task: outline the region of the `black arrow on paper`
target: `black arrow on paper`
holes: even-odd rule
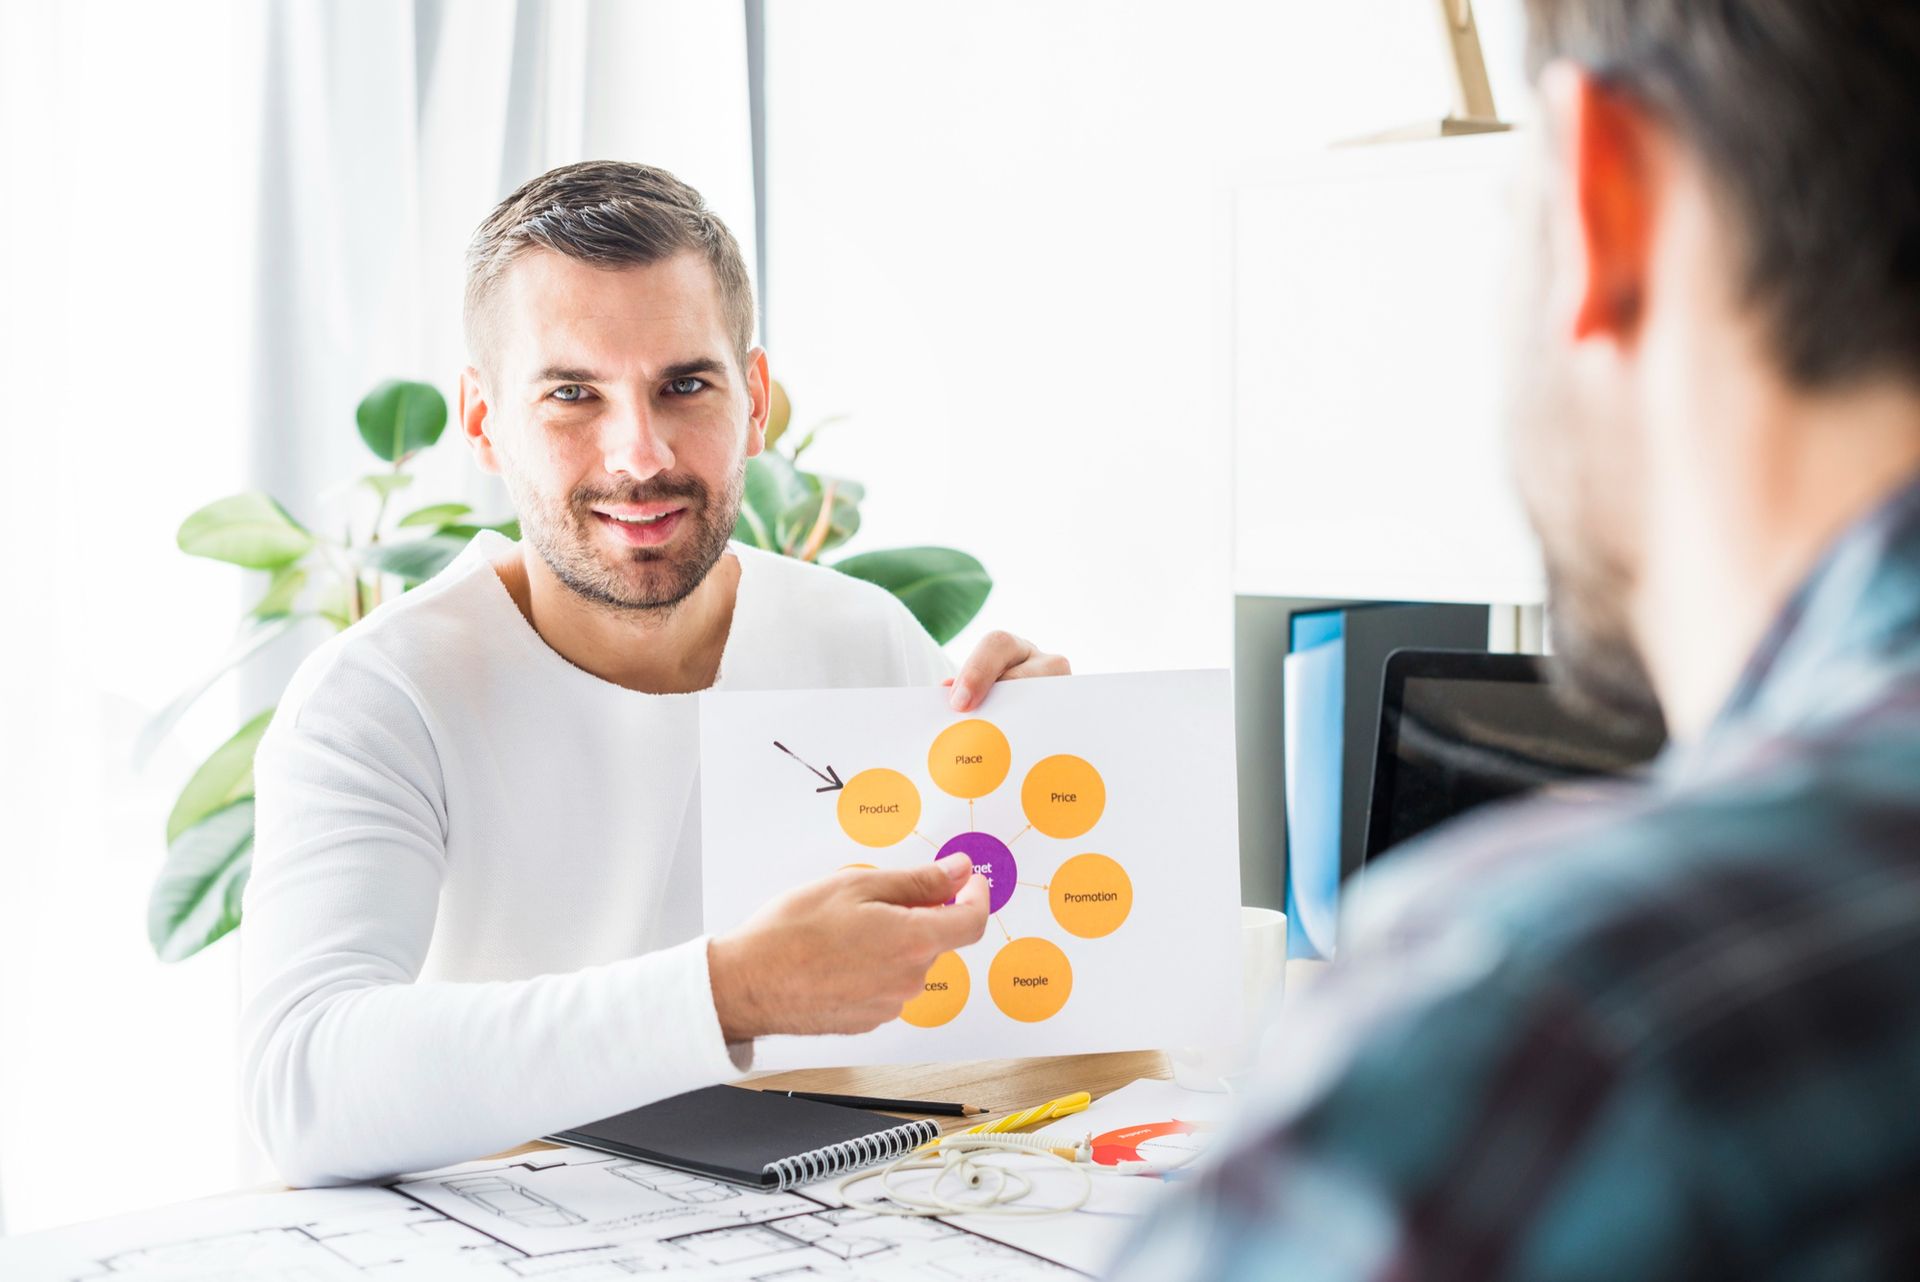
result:
[[[826,781],[826,786],[816,789],[817,794],[841,790],[845,785],[830,764],[825,774],[813,767],[795,754],[778,741],[774,741],[774,746],[804,766],[817,777]]]

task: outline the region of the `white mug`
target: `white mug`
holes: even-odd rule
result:
[[[1241,907],[1243,982],[1243,1007],[1236,1040],[1225,1046],[1176,1048],[1168,1051],[1173,1080],[1182,1088],[1223,1093],[1232,1089],[1233,1081],[1251,1070],[1254,1052],[1266,1023],[1278,1013],[1285,988],[1286,964],[1286,915],[1274,909],[1245,906]]]

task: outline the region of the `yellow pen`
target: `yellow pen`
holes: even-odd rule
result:
[[[1039,1123],[1051,1121],[1080,1112],[1089,1107],[1091,1100],[1090,1093],[1083,1091],[1055,1099],[997,1120],[980,1124],[930,1141],[915,1151],[933,1156],[944,1142],[961,1141],[969,1137],[1002,1134]],[[1091,1152],[1083,1141],[1078,1147],[1046,1147],[1038,1138],[1015,1136],[1008,1142],[1019,1142],[1040,1151],[1049,1152],[1067,1161],[1088,1161]]]
[[[1006,1133],[1039,1123],[1058,1119],[1084,1110],[1090,1105],[1091,1097],[1088,1092],[1083,1091],[1051,1100],[1044,1103],[990,1122],[979,1124],[956,1133],[948,1138],[971,1135]]]

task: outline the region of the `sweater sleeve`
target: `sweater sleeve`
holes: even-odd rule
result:
[[[889,599],[894,631],[894,644],[902,675],[901,685],[936,685],[957,674],[957,667],[941,645],[931,636],[907,607],[896,599]]]
[[[498,982],[420,982],[446,866],[448,818],[436,744],[410,685],[378,656],[328,647],[297,675],[256,754],[256,846],[242,929],[242,1087],[250,1126],[286,1181],[303,1186],[368,1179],[464,1161],[657,1099],[735,1077],[743,1066],[723,1039],[711,995],[705,936],[663,950],[569,973]]]

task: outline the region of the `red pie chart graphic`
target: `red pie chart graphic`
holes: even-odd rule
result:
[[[1091,1139],[1093,1163],[1110,1166],[1123,1162],[1144,1161],[1139,1151],[1140,1145],[1154,1139],[1170,1135],[1189,1135],[1203,1129],[1196,1124],[1179,1120],[1170,1120],[1159,1122],[1142,1124],[1110,1131]]]

